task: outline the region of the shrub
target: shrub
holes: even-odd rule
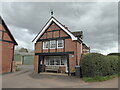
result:
[[[117,73],[118,71],[118,56],[105,56],[101,54],[97,53],[91,53],[89,54],[88,54],[82,57],[81,62],[82,73],[83,77],[90,77],[103,76],[112,75]]]
[[[108,55],[120,56],[120,53],[109,53]]]
[[[106,56],[106,60],[108,61],[109,69],[109,75],[117,74],[118,72],[119,67],[118,66],[118,56]]]

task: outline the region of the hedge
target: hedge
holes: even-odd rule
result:
[[[90,77],[103,76],[112,75],[117,73],[118,71],[118,56],[105,56],[101,54],[97,53],[92,53],[88,54],[82,57],[81,62],[80,66],[81,64],[82,73],[83,77]]]
[[[109,53],[108,55],[120,56],[120,53]]]
[[[117,74],[119,69],[118,64],[118,56],[106,56],[107,59],[106,59],[108,62],[109,71],[109,75]]]

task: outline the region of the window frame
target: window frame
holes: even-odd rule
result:
[[[62,39],[61,39],[57,40],[57,48],[64,48],[64,40]],[[58,40],[62,40],[63,46],[62,47],[58,47],[58,41],[60,41]]]
[[[48,49],[49,49],[50,45],[50,41],[44,41],[43,40],[43,49]],[[45,42],[48,42],[49,46],[48,44],[48,48],[47,48],[44,46],[45,44]]]
[[[49,48],[52,49],[56,49],[57,45],[56,44],[56,40],[50,40],[50,43]],[[53,48],[51,48],[51,42],[54,41],[55,41],[55,47]]]
[[[59,40],[53,40],[47,41],[43,41],[43,49],[54,49],[59,48],[57,49],[62,48],[64,48],[64,40],[62,39],[57,39]],[[55,47],[51,48],[51,44],[53,43],[50,42],[54,41],[55,43]],[[58,47],[58,45],[60,40],[62,41],[62,47]],[[47,42],[48,44],[48,48],[45,47],[45,43]]]
[[[46,66],[66,66],[67,64],[66,61],[65,62],[66,64],[63,65],[61,65],[61,62],[62,60],[61,60],[62,59],[61,56],[58,56],[60,58],[60,63],[59,63],[60,65],[57,65],[55,63],[56,62],[56,59],[55,58],[58,58],[56,56],[53,56],[52,58],[53,58],[53,61],[54,61],[54,65],[51,65],[51,56],[48,56],[47,58],[48,58],[48,62],[50,63],[48,65],[46,64],[46,57],[44,62],[46,64]],[[66,60],[66,59],[65,59]]]

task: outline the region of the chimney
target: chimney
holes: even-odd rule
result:
[[[67,29],[68,29],[68,27],[64,27]]]
[[[64,25],[63,26],[67,29],[69,28]]]

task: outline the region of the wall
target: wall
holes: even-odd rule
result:
[[[78,64],[80,62],[81,54],[81,47],[80,43],[76,41],[72,41],[72,40],[69,35],[60,28],[55,24],[54,23],[52,24],[51,25],[44,33],[40,38],[40,40],[51,38],[68,37],[69,38],[64,38],[64,48],[60,49],[56,48],[58,49],[42,49],[43,45],[42,47],[42,41],[37,42],[35,45],[35,53],[42,53],[57,52],[74,52],[73,56],[71,53],[69,56],[69,61],[70,71],[72,71],[72,70],[77,63]],[[34,63],[35,61],[34,65],[35,67],[34,66],[35,72],[37,72],[38,66],[38,58],[37,54],[34,58]],[[76,64],[76,59],[78,61]]]
[[[12,43],[2,42],[0,40],[0,43],[2,43],[2,73],[9,72],[11,72],[11,67],[13,56],[13,44]]]
[[[14,44],[9,42],[0,41],[0,49],[1,47],[0,51],[1,55],[0,57],[2,57],[2,59],[0,59],[0,62],[2,62],[2,66],[1,65],[0,67],[2,67],[2,71],[0,69],[0,73],[11,72],[13,56]],[[1,24],[0,25],[0,40],[12,41],[9,36],[7,32]],[[1,32],[5,31],[4,32],[4,33]]]

